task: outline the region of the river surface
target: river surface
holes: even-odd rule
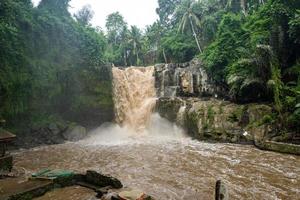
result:
[[[81,142],[39,147],[29,150],[24,150],[14,153],[17,168],[24,168],[27,175],[43,168],[60,169],[70,169],[80,172],[84,172],[88,169],[92,169],[115,176],[121,180],[124,186],[141,190],[161,200],[172,199],[205,199],[213,199],[216,179],[221,179],[228,185],[230,199],[300,199],[300,157],[296,156],[258,150],[252,146],[228,144],[215,144],[196,141],[187,137],[151,136],[131,136],[115,139],[113,135],[107,136],[106,132]],[[40,199],[91,199],[96,194],[85,189],[75,187],[55,191]]]

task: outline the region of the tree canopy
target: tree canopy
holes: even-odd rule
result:
[[[300,117],[300,80],[299,76],[300,56],[300,1],[294,0],[158,0],[158,7],[156,11],[159,17],[157,21],[143,29],[133,26],[129,26],[124,18],[118,11],[106,16],[106,31],[92,27],[90,23],[93,16],[91,7],[85,6],[73,16],[68,11],[70,0],[42,0],[37,8],[33,6],[30,0],[2,0],[0,4],[0,117],[8,119],[28,119],[39,118],[38,115],[54,115],[58,113],[69,113],[90,108],[112,107],[111,92],[110,69],[104,66],[112,63],[117,66],[144,65],[152,65],[156,63],[181,62],[187,62],[194,58],[200,58],[213,82],[228,91],[232,100],[242,103],[263,101],[273,103],[278,115],[286,115],[284,123],[291,128],[299,127]]]

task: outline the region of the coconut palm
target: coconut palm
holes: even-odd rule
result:
[[[182,11],[184,12],[180,22],[178,31],[184,32],[188,26],[188,24],[189,24],[196,42],[197,44],[198,50],[199,48],[200,53],[202,53],[202,49],[200,45],[200,43],[195,30],[196,27],[194,26],[200,26],[200,20],[193,10],[193,6],[195,2],[192,0],[188,0],[184,2],[178,7],[178,11]]]
[[[120,49],[121,53],[122,51],[123,57],[124,66],[127,66],[127,61],[129,46],[129,40],[130,36],[129,33],[130,35],[128,28],[127,30],[127,26],[124,26],[122,31],[120,35],[121,36]]]
[[[133,55],[137,56],[136,57],[136,64],[139,64],[139,54],[141,47],[141,39],[142,35],[140,30],[139,28],[135,26],[131,26],[130,35],[129,44],[131,44],[133,49]]]

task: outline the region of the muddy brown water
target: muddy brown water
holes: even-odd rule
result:
[[[159,199],[172,199],[176,200],[187,199],[214,199],[214,187],[217,179],[222,179],[228,186],[230,199],[300,199],[300,157],[296,156],[258,150],[252,146],[228,144],[214,144],[196,141],[186,137],[176,139],[139,137],[141,138],[131,138],[127,140],[106,145],[88,140],[82,142],[40,147],[29,150],[24,150],[14,153],[15,159],[15,166],[19,169],[24,169],[28,175],[43,168],[60,169],[70,169],[80,172],[90,169],[97,170],[119,178],[125,186],[141,190]],[[40,199],[92,199],[96,193],[78,187],[74,187],[55,191]]]

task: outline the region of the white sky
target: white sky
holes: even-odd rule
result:
[[[93,26],[99,26],[105,29],[105,22],[107,15],[112,13],[118,11],[122,14],[126,22],[130,25],[136,25],[140,28],[145,28],[145,26],[153,23],[158,17],[156,14],[155,10],[158,6],[158,0],[72,0],[70,4],[70,11],[72,14],[77,12],[81,8],[85,5],[90,4],[94,13],[94,17],[92,21]],[[39,0],[32,0],[35,6],[41,1]]]

